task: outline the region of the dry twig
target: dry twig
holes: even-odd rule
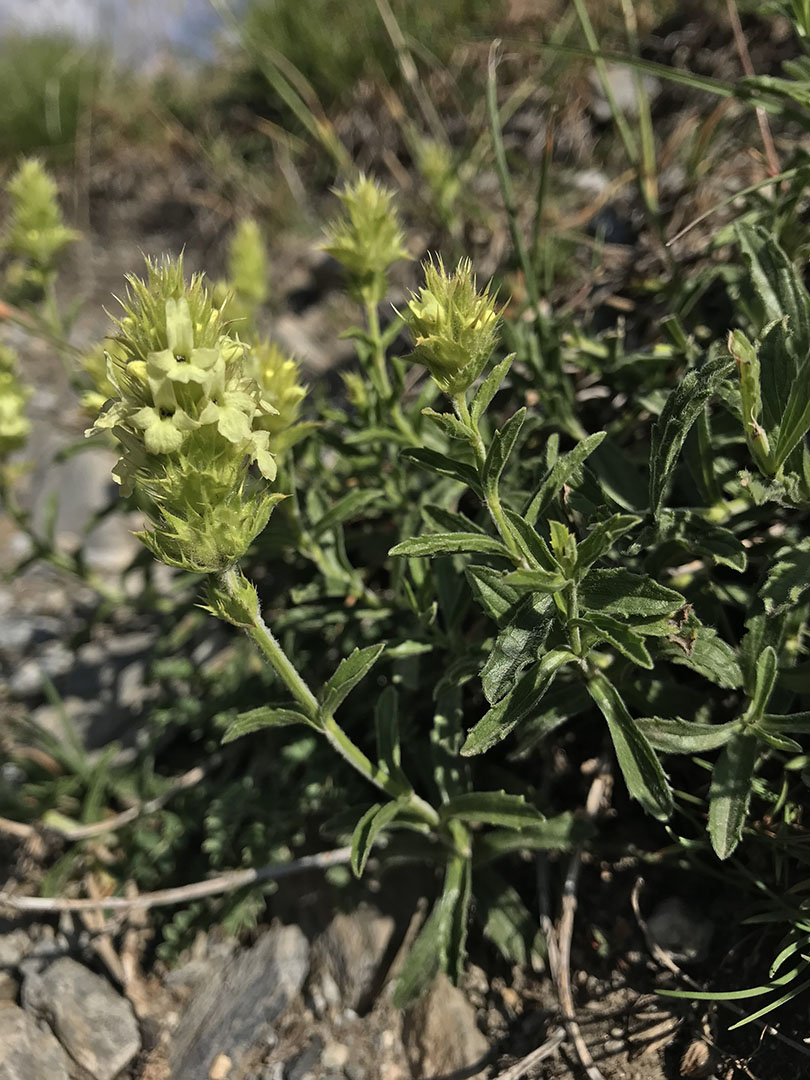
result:
[[[272,880],[277,880],[312,869],[325,869],[350,862],[351,848],[347,846],[329,851],[306,856],[289,863],[272,865],[261,868],[234,871],[212,878],[178,887],[160,890],[130,898],[120,897],[109,897],[105,899],[29,897],[21,897],[0,891],[0,907],[6,906],[16,911],[49,913],[104,910],[119,911],[134,911],[178,904],[235,890],[239,888]]]
[[[575,1048],[579,1061],[589,1080],[604,1080],[604,1076],[596,1065],[585,1041],[575,1015],[570,973],[570,961],[571,945],[577,901],[577,887],[581,865],[582,845],[573,852],[569,863],[564,885],[561,916],[556,931],[547,912],[541,918],[542,927],[547,943],[549,964],[560,1002],[562,1017],[567,1033]],[[601,760],[587,797],[585,810],[588,819],[594,819],[610,789],[612,779],[608,762]]]
[[[566,1038],[565,1028],[559,1027],[554,1029],[542,1045],[511,1066],[505,1071],[497,1076],[494,1080],[521,1080],[531,1068],[552,1055]]]

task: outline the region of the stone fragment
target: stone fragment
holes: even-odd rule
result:
[[[215,965],[211,977],[195,994],[175,1033],[171,1052],[172,1080],[197,1080],[208,1075],[218,1056],[225,1055],[231,1059],[234,1075],[238,1075],[248,1055],[269,1037],[271,1024],[282,1014],[302,986],[308,970],[309,944],[300,929],[294,926],[272,928],[252,948],[238,953],[224,965]]]
[[[0,1080],[68,1080],[68,1065],[65,1053],[50,1031],[38,1028],[34,1021],[17,1005],[8,1005],[0,1010]]]
[[[338,913],[323,933],[318,937],[313,948],[313,988],[317,987],[328,1004],[363,1012],[373,1004],[373,997],[378,989],[377,984],[381,966],[393,934],[394,920],[368,905],[362,905],[350,914]]]
[[[8,933],[0,935],[0,968],[16,969],[32,949],[32,942],[27,932],[21,929],[15,929]]]
[[[22,992],[22,1002],[26,1011],[47,1022],[69,1055],[96,1080],[113,1080],[132,1060],[141,1048],[140,1034],[132,1006],[105,979],[68,957],[63,957],[38,972],[31,969],[27,970]]]
[[[453,986],[445,975],[440,975],[425,995],[405,1010],[402,1030],[403,1042],[414,1080],[436,1080],[460,1073],[470,1080],[487,1075],[485,1065],[489,1049],[487,1040],[476,1024],[475,1011],[461,990]]]

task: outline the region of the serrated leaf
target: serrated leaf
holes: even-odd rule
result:
[[[465,793],[455,796],[441,806],[439,813],[443,821],[458,819],[471,824],[489,824],[517,830],[536,825],[542,820],[542,814],[533,806],[526,803],[524,796],[510,794],[502,791],[482,791]]]
[[[777,554],[776,559],[759,594],[763,601],[766,614],[770,616],[777,615],[795,606],[810,584],[810,537],[805,537],[793,546],[782,548]]]
[[[422,515],[426,523],[440,532],[476,532],[486,535],[485,530],[465,514],[432,504],[428,504],[422,507]]]
[[[309,530],[311,537],[316,540],[325,533],[353,517],[363,508],[383,495],[383,491],[372,489],[357,489],[351,491],[331,507]]]
[[[518,592],[506,584],[504,573],[489,567],[474,565],[465,566],[465,572],[474,595],[485,612],[499,625],[512,611],[520,599]]]
[[[481,489],[477,473],[472,467],[464,463],[458,462],[436,451],[425,448],[410,448],[402,452],[401,457],[411,461],[419,467],[426,471],[451,478],[463,484],[480,494]]]
[[[396,817],[401,807],[398,802],[393,801],[385,804],[374,804],[359,820],[352,836],[351,851],[351,867],[357,879],[361,877],[371,850],[375,840],[380,834]]]
[[[481,533],[439,533],[410,538],[396,545],[387,553],[391,556],[429,557],[449,554],[466,553],[478,553],[498,555],[511,560],[511,554],[504,544],[494,538]]]
[[[512,687],[518,674],[530,663],[537,659],[555,619],[555,605],[549,596],[538,595],[526,598],[518,607],[509,623],[498,635],[490,655],[480,673],[484,694],[491,705],[500,700]]]
[[[686,600],[680,593],[661,585],[648,576],[639,575],[622,568],[592,570],[585,578],[580,587],[581,608],[589,612],[594,611],[633,618],[662,618],[673,614],[686,605]]]
[[[637,719],[637,724],[655,750],[668,753],[699,753],[709,751],[725,745],[739,727],[738,721],[715,725],[698,723],[677,718],[647,717]]]
[[[609,616],[594,613],[585,619],[572,620],[573,624],[594,633],[598,640],[604,640],[632,662],[643,668],[653,669],[653,662],[642,636],[625,624]]]
[[[324,686],[322,702],[323,713],[331,716],[352,690],[368,673],[384,651],[385,645],[381,643],[360,649],[356,648],[348,657],[343,659],[334,673]]]
[[[654,750],[639,726],[631,717],[618,691],[604,675],[599,673],[588,681],[588,690],[606,719],[617,757],[629,794],[640,803],[648,813],[660,820],[666,820],[671,815],[673,808],[673,796],[662,767]]]
[[[514,354],[510,354],[495,366],[492,371],[481,384],[476,393],[471,408],[471,416],[473,424],[477,424],[501,386],[508,372],[514,358]]]
[[[486,491],[497,493],[499,481],[504,468],[514,448],[526,415],[526,408],[523,407],[507,420],[503,427],[495,433],[486,456],[482,472],[482,481]]]
[[[236,716],[228,726],[221,740],[223,744],[229,743],[243,736],[265,728],[285,726],[296,724],[305,724],[311,727],[318,727],[306,715],[293,709],[264,707],[264,706],[243,712]]]
[[[586,570],[596,561],[611,550],[619,538],[637,526],[643,520],[636,515],[620,514],[615,514],[608,519],[595,525],[589,534],[579,545],[577,551],[577,577],[581,578]]]
[[[528,501],[524,516],[529,524],[534,525],[538,518],[545,515],[548,508],[561,489],[606,437],[606,432],[597,432],[584,439],[571,451],[558,460]]]
[[[738,731],[727,743],[714,767],[710,791],[709,823],[708,828],[713,848],[721,860],[728,858],[740,842],[752,792],[752,785],[757,753],[757,739],[755,735]]]
[[[651,441],[649,501],[652,514],[657,517],[661,509],[682,447],[688,433],[714,392],[733,373],[734,362],[725,357],[712,357],[699,369],[688,372],[668,397],[658,421],[653,425]]]
[[[505,579],[506,584],[515,590],[521,592],[526,592],[550,594],[558,592],[564,589],[568,583],[561,573],[541,569],[521,570],[510,572]]]
[[[465,757],[483,753],[506,737],[513,728],[535,708],[551,684],[560,667],[578,658],[566,649],[556,649],[549,653],[536,665],[523,675],[513,690],[487,712],[469,732],[460,753]]]

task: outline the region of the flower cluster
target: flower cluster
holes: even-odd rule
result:
[[[246,345],[226,332],[222,312],[214,306],[200,276],[185,284],[181,260],[149,263],[147,281],[130,276],[123,316],[117,322],[116,350],[108,355],[108,378],[116,393],[90,430],[112,430],[123,451],[113,473],[124,494],[135,493],[153,528],[138,535],[159,559],[171,565],[199,572],[218,572],[243,555],[254,537],[264,528],[274,504],[283,496],[269,492],[268,484],[277,472],[268,434],[259,423],[276,412],[245,368]],[[248,466],[254,463],[259,476],[252,475]]]
[[[227,256],[227,279],[216,283],[213,294],[216,304],[221,308],[226,319],[242,326],[251,323],[257,311],[267,300],[269,292],[268,283],[268,259],[266,246],[258,224],[253,218],[245,218],[240,221],[229,241]]]
[[[25,404],[30,393],[22,384],[16,374],[16,355],[8,348],[0,345],[0,461],[25,443],[30,430],[30,423],[25,414]]]
[[[355,183],[347,185],[337,193],[343,205],[344,215],[327,228],[323,249],[341,263],[349,274],[351,292],[364,303],[379,304],[387,293],[386,273],[390,265],[399,260],[409,258],[397,214],[391,204],[394,195],[372,179],[362,176]]]
[[[307,390],[301,382],[301,373],[298,363],[275,343],[262,339],[252,347],[245,361],[246,372],[260,387],[263,399],[271,404],[275,411],[257,418],[255,426],[270,435],[270,449],[277,455],[292,446],[309,429],[310,425],[299,423],[300,412]]]
[[[2,247],[14,258],[7,270],[7,279],[10,286],[17,289],[33,288],[43,290],[55,273],[57,259],[64,248],[79,236],[75,231],[65,226],[57,197],[57,186],[37,159],[31,158],[23,161],[7,186],[11,204],[8,228],[3,237]]]
[[[424,264],[425,285],[411,297],[403,317],[414,338],[415,346],[411,359],[425,365],[438,386],[451,397],[463,394],[481,373],[497,342],[498,316],[494,298],[488,285],[482,292],[478,291],[470,260],[465,258],[458,263],[455,273],[447,274],[441,259]]]

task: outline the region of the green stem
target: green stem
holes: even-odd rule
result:
[[[429,825],[435,828],[439,823],[439,817],[436,811],[406,784],[393,777],[383,768],[375,765],[350,738],[329,713],[325,713],[317,699],[263,619],[260,608],[249,610],[241,602],[237,568],[232,567],[222,573],[221,582],[227,594],[238,603],[248,621],[243,628],[275,670],[312,724],[323,733],[330,745],[359,773],[372,784],[393,798],[403,801]]]
[[[418,436],[401,411],[400,404],[395,398],[388,370],[386,354],[378,314],[376,301],[371,296],[365,296],[364,303],[367,319],[369,339],[372,343],[372,367],[377,390],[383,403],[387,408],[395,426],[411,443],[418,444]]]
[[[497,489],[483,485],[483,469],[486,458],[486,448],[476,422],[472,419],[464,393],[452,398],[459,420],[468,428],[475,456],[479,476],[482,481],[485,502],[499,534],[511,553],[517,565],[524,566],[525,562],[523,555],[513,536],[506,519]]]
[[[566,590],[568,613],[568,618],[569,622],[568,627],[569,639],[572,651],[580,658],[583,654],[580,628],[571,622],[579,618],[579,608],[577,588],[576,583],[572,582]]]

